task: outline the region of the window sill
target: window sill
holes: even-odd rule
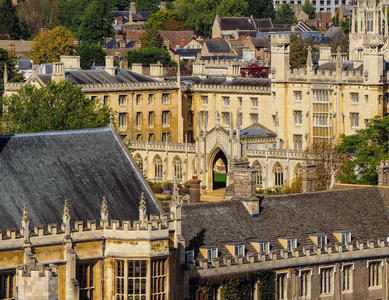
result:
[[[170,127],[170,124],[162,124],[162,127],[165,128]]]
[[[368,290],[377,290],[382,289],[382,285],[378,286],[374,286],[368,287]]]
[[[353,293],[353,290],[345,290],[347,291],[342,291],[342,294],[349,294]]]
[[[324,294],[320,294],[320,297],[325,297],[332,296],[335,294],[333,293],[326,293]]]

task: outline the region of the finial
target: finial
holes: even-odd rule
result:
[[[144,192],[142,192],[141,195],[140,199],[139,210],[142,210],[146,211],[146,204],[145,199]]]
[[[66,220],[70,220],[70,215],[69,211],[68,202],[69,201],[65,200],[63,211],[63,223],[66,223]]]
[[[22,221],[25,223],[29,221],[28,215],[27,208],[26,204],[24,204],[23,209],[23,216]]]
[[[104,195],[103,198],[101,208],[101,220],[106,221],[108,221],[108,207],[107,203],[106,198]]]

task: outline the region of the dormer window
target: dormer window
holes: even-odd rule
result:
[[[314,244],[322,249],[324,249],[326,244],[327,244],[327,235],[325,234],[313,234],[308,236],[310,237],[310,238]]]
[[[194,261],[194,250],[187,250],[189,251],[185,251],[185,262],[188,263]]]
[[[200,251],[202,254],[207,260],[210,264],[212,261],[212,259],[218,257],[218,248],[213,246],[202,246],[201,248],[200,246]]]
[[[351,232],[349,231],[334,231],[333,234],[335,236],[339,243],[341,243],[344,248],[347,244],[347,243],[351,242]]]
[[[283,238],[278,238],[279,241],[282,245],[288,252],[288,253],[292,253],[295,248],[296,250],[297,246],[297,239],[293,237],[281,237]]]
[[[234,248],[234,257],[238,256],[236,255],[240,255],[244,256],[245,249],[245,245],[235,245]]]
[[[226,243],[225,245],[227,249],[233,257],[237,257],[235,256],[240,255],[244,256],[245,252],[245,245],[240,243]]]
[[[269,241],[258,239],[260,238],[254,238],[246,240],[251,243],[251,244],[255,249],[258,253],[262,253],[266,254],[266,255],[270,253],[270,245]]]

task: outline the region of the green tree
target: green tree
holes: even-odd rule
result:
[[[49,131],[78,129],[108,126],[110,117],[110,109],[106,106],[98,106],[96,102],[83,94],[80,88],[67,81],[62,81],[57,84],[52,81],[45,86],[39,89],[31,85],[24,85],[18,92],[18,93],[3,99],[3,104],[8,108],[3,113],[1,117],[1,128],[4,134],[8,134]]]
[[[30,37],[37,33],[41,28],[47,28],[51,29],[59,25],[60,25],[59,16],[59,8],[58,3],[51,0],[30,0],[22,3],[17,7],[18,14],[20,21],[23,25],[23,27],[26,31],[26,36]]]
[[[19,20],[15,6],[13,5],[12,0],[2,0],[0,6],[0,34],[9,34],[9,36],[13,39],[19,39],[21,36],[21,29]]]
[[[73,42],[74,36],[69,30],[62,26],[58,26],[51,30],[46,33],[41,33],[36,36],[30,54],[30,56],[33,60],[35,64],[58,62],[61,55],[73,55]]]
[[[274,20],[274,23],[277,24],[293,24],[297,22],[297,20],[292,9],[291,5],[287,3],[283,3],[285,4],[282,4],[278,11],[276,12],[276,16]]]
[[[248,12],[253,15],[254,18],[261,18],[259,19],[269,18],[274,19],[275,15],[274,5],[272,0],[248,0]]]
[[[158,48],[162,48],[164,47],[164,43],[163,39],[156,29],[151,28],[146,30],[138,36],[141,43],[141,47],[144,48],[154,47]]]
[[[109,0],[93,0],[87,7],[84,13],[81,18],[81,23],[77,33],[77,37],[81,42],[87,42],[92,43],[103,42],[103,37],[111,37],[113,34],[113,29],[111,25],[113,21],[112,14],[112,8]]]
[[[152,64],[156,64],[159,60],[164,66],[175,66],[177,65],[175,61],[172,61],[169,53],[166,49],[162,48],[148,47],[150,48],[142,48],[138,50],[129,51],[126,56],[127,61],[129,66],[134,63],[142,63],[143,67],[148,67]]]
[[[308,1],[306,1],[302,8],[303,12],[304,11],[307,15],[308,13],[309,19],[315,19],[316,15],[316,10],[312,4]]]
[[[306,41],[302,40],[300,36],[296,34],[292,34],[290,37],[290,68],[293,69],[305,67],[307,62],[308,52],[308,48],[311,47],[311,53],[312,57],[318,53],[318,49],[314,45],[312,41]]]
[[[340,48],[341,53],[349,53],[349,37],[347,34],[347,36],[340,40],[330,42],[329,47],[330,45],[332,53],[337,53],[338,49],[339,46]]]
[[[58,0],[60,9],[60,20],[62,25],[69,29],[72,33],[77,33],[81,24],[81,20],[84,13],[87,7],[91,0]]]
[[[80,62],[82,70],[86,70],[90,69],[93,64],[101,66],[102,65],[104,65],[105,61],[105,56],[108,54],[102,49],[101,45],[85,43],[81,43],[80,47],[76,50],[76,55],[80,56]]]
[[[18,73],[17,70],[16,65],[17,67],[17,62],[16,57],[9,55],[8,51],[4,49],[0,48],[0,78],[4,79],[4,75],[5,65],[7,68],[7,78],[8,82],[19,82],[23,80],[23,78],[22,74]],[[0,82],[0,95],[3,95],[4,89],[4,82],[2,79]]]
[[[346,18],[345,20],[340,22],[340,26],[347,36],[349,34],[350,30],[350,18]]]
[[[170,10],[166,10],[168,11],[159,11],[153,14],[147,22],[147,28],[151,28],[157,30],[166,30],[166,25],[168,21],[177,19],[177,12],[174,12]]]
[[[382,118],[376,117],[370,120],[370,121],[365,129],[358,130],[357,133],[348,136],[344,135],[341,136],[341,143],[336,148],[337,151],[349,155],[350,161],[346,164],[343,172],[337,177],[341,182],[359,184],[378,184],[378,176],[375,168],[380,165],[381,162],[389,159],[389,116]]]
[[[182,22],[178,20],[172,19],[168,21],[167,21],[165,26],[167,31],[183,31],[188,29],[183,22]]]
[[[212,32],[212,26],[216,15],[218,12],[220,17],[239,17],[247,14],[247,5],[245,0],[217,0],[213,1],[205,0],[175,0],[175,6],[178,12],[179,19],[187,26],[195,30],[199,34],[205,36],[210,36]]]

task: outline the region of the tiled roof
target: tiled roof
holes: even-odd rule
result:
[[[226,81],[226,77],[218,76],[213,76],[208,78],[202,82],[203,84],[218,85],[222,85],[243,86],[270,86],[270,79],[260,78],[253,78],[239,77],[235,78],[231,81]]]
[[[133,16],[133,21],[147,21],[151,16],[152,12],[150,11],[137,11],[137,12],[132,14]],[[123,18],[123,23],[125,23],[129,21],[129,11],[116,11],[113,13],[113,17],[116,18],[120,17]]]
[[[221,17],[223,18],[219,18],[220,22],[220,29],[223,30],[254,30],[256,29],[254,24],[251,18],[249,17]]]
[[[254,20],[256,25],[259,30],[259,31],[264,28],[272,28],[273,26],[272,21],[271,23],[271,19],[256,19]]]
[[[257,238],[270,242],[271,249],[283,249],[277,238],[284,236],[291,236],[297,238],[298,248],[314,246],[308,235],[316,233],[326,233],[330,245],[338,242],[332,232],[338,230],[351,231],[352,241],[358,240],[365,241],[379,238],[383,239],[389,236],[389,220],[387,211],[383,203],[389,203],[389,191],[381,192],[376,187],[368,188],[349,190],[340,190],[290,195],[268,196],[262,200],[259,220],[253,220],[243,205],[238,201],[226,201],[184,205],[182,209],[182,233],[188,249],[195,249],[202,245],[211,245],[218,246],[220,251],[224,254],[228,254],[223,244],[226,242],[245,243],[247,248],[251,246],[246,239]]]
[[[27,206],[31,226],[38,226],[53,223],[62,224],[63,205],[66,198],[70,209],[71,221],[100,220],[100,209],[103,196],[106,196],[110,219],[127,220],[138,220],[140,192],[145,192],[147,209],[148,213],[160,214],[160,209],[146,183],[137,172],[137,168],[129,153],[125,151],[119,137],[109,128],[105,128],[26,134],[20,134],[5,136],[0,136],[0,215],[0,229],[13,228],[20,228],[24,202]]]
[[[344,38],[345,36],[345,34],[342,28],[338,27],[332,26],[324,33],[324,36],[329,38],[334,41],[340,40]]]
[[[270,46],[271,38],[265,37],[254,37],[256,38],[252,38],[251,40],[253,44],[257,49],[264,48],[270,48]]]
[[[230,53],[231,51],[230,45],[224,40],[207,40],[209,41],[205,41],[205,43],[210,53]]]

